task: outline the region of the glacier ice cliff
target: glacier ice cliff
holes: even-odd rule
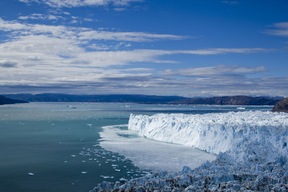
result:
[[[156,173],[122,183],[118,182],[114,183],[103,182],[93,189],[93,191],[202,191],[288,191],[288,113],[277,113],[258,111],[246,111],[244,112],[234,112],[197,115],[173,114],[156,114],[151,116],[143,115],[130,115],[128,128],[137,131],[139,135],[152,139],[160,141],[180,144],[198,148],[217,155],[217,159],[212,162],[208,162],[193,170],[188,167],[184,167],[182,172],[172,174],[167,172]]]
[[[137,131],[139,135],[155,140],[194,147],[211,153],[217,154],[227,152],[238,161],[245,161],[245,155],[250,154],[248,158],[252,158],[253,154],[256,153],[260,153],[253,156],[261,156],[261,158],[267,157],[267,161],[275,156],[288,155],[288,148],[287,144],[288,140],[288,114],[282,113],[277,113],[258,111],[248,111],[246,112],[210,113],[210,114],[195,115],[185,114],[156,114],[151,116],[143,115],[135,115],[131,114],[129,120],[128,129]],[[252,152],[251,146],[261,148]]]

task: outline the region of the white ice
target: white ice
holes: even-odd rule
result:
[[[94,190],[95,192],[108,189],[119,190],[124,190],[137,189],[141,190],[152,191],[156,188],[171,191],[278,191],[288,191],[288,113],[278,113],[255,111],[246,111],[242,112],[236,112],[195,115],[173,114],[156,114],[151,116],[143,115],[131,115],[129,121],[129,133],[152,139],[164,142],[157,152],[159,159],[153,156],[144,160],[156,165],[156,161],[159,161],[159,167],[167,159],[178,157],[182,157],[182,153],[166,153],[167,148],[164,145],[171,145],[166,142],[178,144],[189,148],[195,147],[218,155],[216,160],[211,162],[206,163],[194,169],[189,165],[189,159],[184,164],[192,168],[184,167],[182,171],[174,174],[159,173],[150,175],[129,181],[123,186],[111,185],[110,186],[99,184]],[[114,143],[118,148],[113,147],[113,149],[122,150],[122,143],[124,143],[126,154],[128,149],[136,147],[135,151],[130,156],[136,155],[140,158],[139,153],[157,149],[157,142],[149,141],[149,148],[142,151],[140,145],[145,146],[147,139],[145,139],[144,145],[140,142],[139,138],[131,143],[119,142]],[[143,153],[143,158],[147,155]],[[137,163],[141,159],[136,159]],[[163,152],[167,154],[162,156]]]
[[[110,151],[116,152],[122,155],[131,160],[137,166],[143,169],[146,169],[158,171],[168,171],[173,172],[182,170],[183,166],[188,166],[194,168],[199,166],[207,161],[211,161],[215,160],[216,156],[212,154],[207,153],[200,150],[185,146],[181,145],[173,144],[162,142],[153,141],[153,140],[138,136],[136,131],[124,130],[122,124],[122,130],[120,126],[109,126],[103,127],[103,132],[99,133],[103,140],[99,143],[102,147]]]
[[[29,172],[28,175],[30,176],[34,176],[35,174],[31,172]]]
[[[229,152],[230,155],[239,161],[245,161],[245,158],[252,158],[250,157],[243,157],[249,153],[260,153],[256,155],[269,161],[280,155],[288,156],[288,114],[282,113],[277,113],[258,111],[247,111],[245,112],[213,113],[198,115],[176,114],[156,114],[151,116],[143,115],[132,115],[130,116],[128,128],[132,131],[136,131],[141,136],[155,140],[165,142],[179,144],[200,149],[211,153],[218,154],[221,152]],[[251,147],[258,148],[253,151],[251,151]]]

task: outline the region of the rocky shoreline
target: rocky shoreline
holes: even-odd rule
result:
[[[288,98],[286,98],[282,100],[276,103],[277,104],[273,107],[272,111],[275,112],[284,112],[288,113]]]

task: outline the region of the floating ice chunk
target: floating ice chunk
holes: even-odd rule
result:
[[[30,176],[34,176],[35,174],[31,172],[29,172],[28,175]]]
[[[82,174],[87,174],[87,172],[85,171],[81,171]]]
[[[76,157],[76,155],[71,155],[71,157]]]

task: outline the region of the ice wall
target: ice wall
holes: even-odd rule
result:
[[[266,161],[272,160],[277,156],[281,155],[288,156],[288,114],[282,113],[277,113],[258,111],[248,111],[244,112],[214,113],[201,115],[173,114],[156,114],[151,116],[143,115],[135,115],[131,114],[129,120],[128,129],[137,131],[139,135],[155,140],[172,143],[180,144],[197,148],[211,153],[218,154],[222,152],[229,152],[230,155],[240,161],[248,161],[258,160],[262,158]]]

